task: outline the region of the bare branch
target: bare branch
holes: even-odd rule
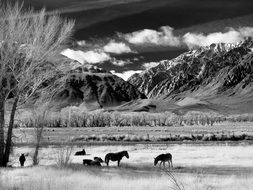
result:
[[[62,65],[67,62],[62,62],[56,59],[71,37],[74,25],[74,21],[60,18],[60,16],[56,13],[47,15],[45,10],[35,11],[32,9],[24,9],[22,4],[17,3],[13,4],[8,2],[4,4],[2,0],[0,0],[0,99],[1,107],[4,107],[6,100],[11,95],[16,100],[12,107],[12,113],[10,117],[10,121],[6,143],[4,151],[4,134],[3,130],[4,126],[4,109],[1,110],[0,131],[0,167],[7,164],[3,162],[8,162],[11,143],[13,125],[14,125],[15,114],[17,106],[26,102],[39,92],[43,87],[47,87],[42,90],[51,90],[50,86],[55,76],[64,76],[66,65]]]

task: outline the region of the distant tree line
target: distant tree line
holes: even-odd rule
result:
[[[225,122],[253,122],[253,115],[249,114],[235,115],[223,115],[213,112],[214,113],[208,112],[207,113],[201,112],[190,112],[183,115],[178,115],[170,112],[158,113],[134,112],[118,112],[94,111],[89,111],[82,110],[77,107],[68,107],[59,112],[50,113],[45,119],[44,123],[44,127],[54,128],[69,127],[151,127],[190,126],[198,125],[207,126],[212,126],[216,124],[221,124]],[[17,124],[17,127],[25,127],[32,128],[34,127],[33,116],[21,117],[21,118]]]

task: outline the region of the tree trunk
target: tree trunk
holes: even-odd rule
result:
[[[39,128],[36,129],[36,142],[35,151],[33,157],[33,164],[34,166],[39,164],[38,154],[39,152],[40,144],[42,136],[44,126],[42,125],[44,124],[39,123],[38,126],[34,126]]]
[[[0,167],[3,166],[4,166],[4,130],[5,122],[4,118],[5,110],[5,100],[0,91]]]
[[[15,115],[18,102],[19,98],[18,96],[17,96],[14,101],[13,106],[12,104],[12,109],[10,117],[9,125],[8,127],[7,138],[5,147],[4,160],[4,166],[8,166],[7,165],[9,161],[9,157],[11,148],[12,139],[12,136],[14,124]]]

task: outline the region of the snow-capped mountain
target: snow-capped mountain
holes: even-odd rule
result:
[[[164,94],[169,94],[179,90],[179,88],[186,87],[190,85],[198,84],[202,83],[208,79],[216,76],[218,72],[227,67],[231,69],[235,66],[239,64],[245,56],[251,54],[252,43],[251,38],[245,41],[237,44],[226,44],[222,43],[218,44],[213,44],[209,46],[191,50],[191,51],[182,54],[174,59],[170,60],[165,60],[161,61],[158,65],[147,70],[139,74],[133,75],[129,80],[129,82],[136,86],[140,91],[144,93],[149,97],[155,97]]]
[[[149,98],[156,98],[179,101],[186,97],[193,97],[202,100],[210,100],[208,101],[219,103],[221,99],[224,99],[223,104],[228,100],[230,105],[233,101],[233,98],[238,100],[239,97],[244,101],[253,96],[253,54],[252,50],[253,46],[253,42],[251,38],[249,38],[242,42],[237,44],[226,44],[222,43],[218,44],[213,44],[207,47],[198,48],[182,54],[176,58],[171,60],[163,60],[158,65],[138,74],[133,75],[128,81],[135,86]]]

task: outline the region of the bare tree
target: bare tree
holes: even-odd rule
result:
[[[33,117],[33,124],[35,132],[35,147],[32,159],[33,161],[33,165],[38,165],[39,163],[39,158],[38,158],[40,146],[41,146],[41,142],[43,137],[43,131],[45,127],[46,122],[46,118],[50,110],[50,108],[49,103],[47,103],[42,106],[38,108],[36,106],[35,108],[32,115]]]
[[[8,163],[10,151],[13,125],[17,106],[27,102],[29,100],[39,91],[43,85],[47,84],[47,89],[50,89],[49,81],[54,78],[57,74],[66,72],[68,70],[67,65],[64,61],[60,61],[56,59],[66,44],[72,33],[74,22],[71,20],[61,19],[58,13],[47,15],[45,9],[37,12],[32,9],[23,10],[23,5],[17,3],[13,5],[9,3],[5,4],[0,0],[0,166],[4,166]],[[13,98],[13,101],[6,141],[5,143],[4,131],[5,121],[5,104],[9,98]]]

